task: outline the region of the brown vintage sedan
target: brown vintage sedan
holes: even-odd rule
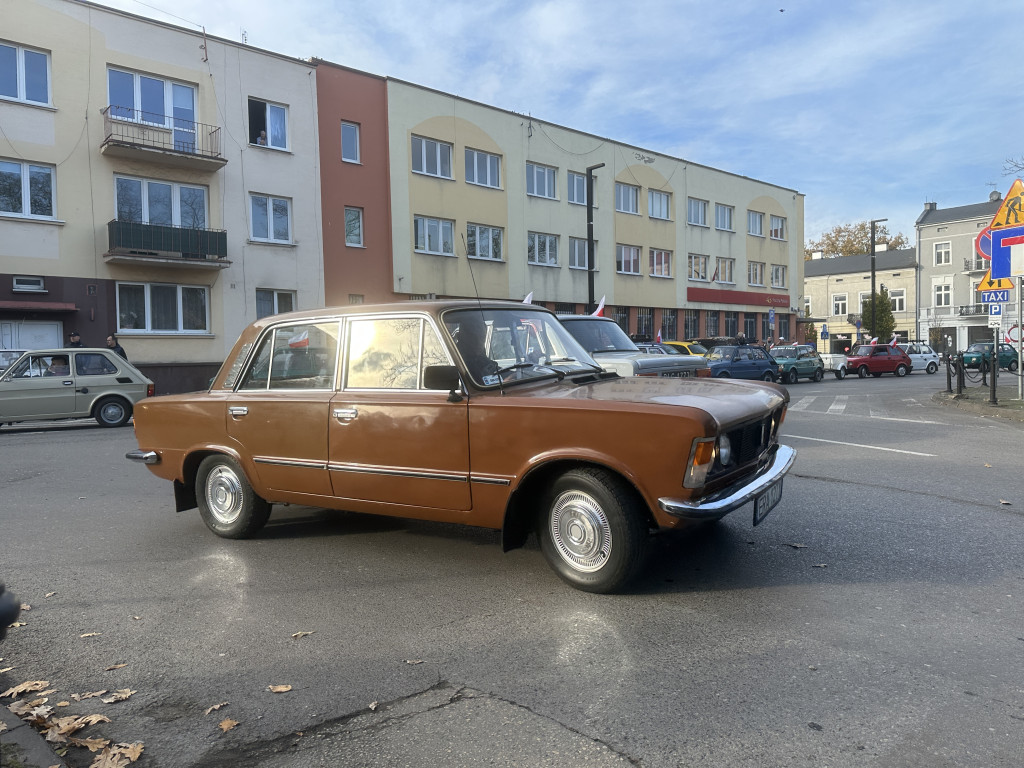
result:
[[[704,379],[624,378],[601,369],[550,311],[534,305],[507,302],[439,301],[321,309],[263,318],[245,330],[207,392],[151,398],[136,405],[135,426],[139,449],[126,455],[172,483],[178,511],[197,507],[212,532],[231,539],[254,535],[267,521],[274,502],[499,528],[505,550],[521,546],[532,531],[538,534],[545,557],[562,579],[579,589],[601,593],[620,589],[641,569],[650,532],[716,519],[752,501],[755,526],[780,501],[783,479],[796,454],[777,440],[789,398],[785,389],[769,384]]]

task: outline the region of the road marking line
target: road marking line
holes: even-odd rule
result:
[[[948,426],[948,424],[943,422],[939,422],[916,419],[908,419],[893,417],[872,416],[873,418],[877,418],[881,420],[887,420],[892,421],[925,424]]]
[[[797,403],[791,404],[788,410],[791,411],[801,411],[806,410],[811,403],[813,403],[816,398],[815,396],[801,398]]]
[[[836,396],[834,401],[830,406],[827,411],[828,414],[843,413],[845,409],[848,398],[849,397],[845,395]]]
[[[829,440],[825,439],[795,435],[786,434],[784,437],[794,438],[854,447],[864,448],[883,451],[926,457],[935,457],[937,455],[889,448],[846,442]]]

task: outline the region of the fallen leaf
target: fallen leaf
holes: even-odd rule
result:
[[[14,622],[9,625],[12,629],[13,628],[25,626],[28,624],[26,622],[18,621]]]
[[[92,752],[96,752],[104,748],[110,744],[110,740],[98,737],[91,737],[86,739],[70,738],[67,742],[73,746],[89,749]]]
[[[790,546],[797,549],[803,548],[807,548],[807,545],[800,544],[796,543],[791,543]]]
[[[405,663],[411,665],[416,665],[424,663],[424,661],[422,660],[417,659],[413,660],[408,660],[408,658],[405,662]]]
[[[140,620],[143,618],[140,616],[133,616],[132,619],[135,620]]]
[[[993,467],[992,466],[991,464],[986,463],[985,462],[984,467],[989,468]]]
[[[19,696],[21,693],[39,691],[46,689],[49,685],[49,681],[27,681],[10,689],[0,694],[0,698]]]
[[[90,714],[78,718],[78,722],[81,722],[83,727],[103,722],[112,722],[110,718],[101,714]]]
[[[227,705],[229,702],[225,701],[211,706],[205,710],[204,715],[208,715],[213,712]]]
[[[22,603],[20,606],[21,611],[25,612],[28,611],[32,610],[32,606],[31,605],[26,603]]]
[[[99,691],[82,694],[72,694],[70,697],[76,701],[81,701],[87,699],[101,696],[109,692],[105,689]]]
[[[823,564],[825,563],[821,564],[816,564],[812,565],[812,567],[819,568],[826,568],[827,566],[827,564]]]
[[[1013,503],[1012,502],[1005,500],[1000,499],[999,502],[1000,504],[1005,505],[1010,505]]]
[[[90,768],[124,768],[130,763],[136,761],[143,751],[143,743],[128,744],[120,743],[113,746],[105,747],[102,753],[90,764]]]
[[[267,688],[272,692],[276,693],[280,693],[287,692],[292,690],[292,685],[271,685]]]
[[[125,700],[138,691],[125,688],[115,691],[109,696],[102,697],[101,700],[105,703],[113,703]]]
[[[58,594],[56,591],[51,591],[53,592],[49,592],[44,595],[44,598],[49,598]]]
[[[120,663],[108,667],[103,671],[110,671],[119,669],[127,666],[127,663]]]
[[[0,674],[8,672],[16,668],[14,667],[7,667],[5,668],[0,668]]]
[[[290,636],[295,639],[311,635],[315,632],[311,631],[302,631],[294,633]]]
[[[61,701],[56,704],[57,707],[65,707],[70,706],[70,702],[66,701]]]
[[[369,708],[371,711],[375,711],[378,707],[380,702],[374,701],[369,704]]]
[[[219,726],[223,732],[229,731],[239,724],[239,722],[231,719],[225,719],[219,723]]]
[[[91,632],[89,633],[85,633],[80,635],[80,638],[87,638],[92,637],[99,636],[103,633],[99,632]]]
[[[7,726],[5,722],[0,721],[0,733],[7,731]]]

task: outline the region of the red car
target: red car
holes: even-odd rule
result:
[[[884,373],[891,373],[898,377],[903,377],[911,371],[913,366],[910,357],[901,349],[897,346],[874,344],[876,345],[862,345],[858,347],[849,354],[847,370],[851,373],[856,372],[860,378],[864,378],[869,374],[875,377],[879,377]]]

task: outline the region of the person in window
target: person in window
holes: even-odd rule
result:
[[[111,333],[106,340],[106,346],[115,352],[127,361],[128,358],[124,349],[119,343],[115,334]]]
[[[81,341],[79,333],[77,330],[73,330],[69,335],[69,342],[67,346],[70,348],[80,348],[84,346]]]
[[[486,325],[481,317],[468,313],[460,321],[456,343],[460,354],[466,364],[468,371],[475,379],[480,380],[486,376],[495,374],[498,369],[497,363],[486,355],[485,351],[486,337]]]
[[[267,146],[268,142],[267,139],[267,135],[265,130],[261,130],[257,139],[256,144],[262,146]]]
[[[43,376],[66,376],[70,375],[69,358],[63,355],[56,355],[50,358],[50,363]]]

